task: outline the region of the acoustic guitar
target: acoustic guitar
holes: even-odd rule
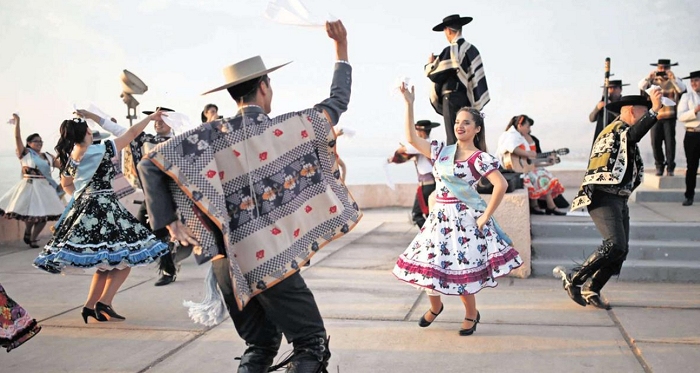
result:
[[[536,159],[530,159],[526,157],[521,157],[513,153],[506,153],[504,156],[504,168],[519,173],[525,173],[533,171],[538,167],[545,167],[561,162],[559,155],[565,155],[570,152],[568,148],[562,148],[550,152],[538,153]],[[551,156],[555,156],[553,160],[549,160]]]

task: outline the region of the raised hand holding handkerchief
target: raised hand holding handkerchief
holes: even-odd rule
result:
[[[310,12],[301,0],[273,0],[268,3],[268,6],[264,14],[265,17],[277,23],[300,26],[311,27],[325,27],[325,22],[335,20],[335,17],[329,14],[325,17],[319,16],[319,13]]]
[[[661,102],[664,106],[676,106],[676,103],[672,100],[666,97],[663,97],[662,95]],[[660,89],[660,87],[656,85],[651,85],[645,92],[650,95],[651,95],[651,91],[655,89]]]

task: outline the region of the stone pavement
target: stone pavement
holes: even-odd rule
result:
[[[321,250],[312,260],[312,266],[304,270],[303,275],[316,297],[331,337],[330,372],[480,372],[489,370],[509,372],[671,372],[700,370],[700,284],[631,283],[611,281],[603,293],[614,307],[610,312],[580,307],[567,298],[558,281],[549,278],[525,279],[501,278],[499,287],[485,290],[476,296],[482,320],[474,336],[460,337],[457,333],[465,311],[457,297],[444,297],[445,311],[430,328],[418,328],[417,321],[428,308],[428,301],[422,293],[396,280],[390,272],[394,261],[417,232],[408,222],[408,209],[387,209],[365,210],[365,217],[355,230]],[[164,287],[153,287],[157,275],[155,267],[135,268],[115,300],[114,307],[128,319],[122,323],[84,324],[79,314],[90,282],[90,273],[60,276],[42,273],[30,266],[37,251],[20,244],[0,247],[0,281],[11,296],[26,308],[43,326],[42,333],[10,354],[0,353],[0,372],[233,372],[244,347],[229,319],[210,329],[191,323],[181,301],[201,299],[207,266],[196,266],[192,259],[185,260],[176,282]],[[292,350],[290,346],[283,345],[281,352]]]

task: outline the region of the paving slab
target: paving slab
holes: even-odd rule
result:
[[[160,331],[154,330],[147,333],[137,330],[120,330],[97,328],[65,328],[44,326],[41,332],[25,345],[0,357],[0,371],[16,373],[55,372],[139,372],[148,364],[195,337],[196,333],[177,331]]]
[[[613,311],[626,331],[637,342],[680,343],[689,343],[696,344],[700,349],[700,323],[695,321],[700,320],[700,309],[669,309],[647,308],[615,308]]]
[[[643,351],[644,360],[649,366],[652,372],[659,373],[697,372],[700,368],[700,346],[691,344],[686,345],[670,344],[642,343],[637,343],[638,347]]]
[[[607,284],[602,293],[615,307],[657,307],[680,308],[695,308],[700,309],[700,284],[673,284],[647,283],[643,284],[617,281],[613,279]]]

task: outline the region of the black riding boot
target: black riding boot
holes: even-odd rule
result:
[[[294,346],[293,354],[287,359],[281,363],[271,368],[270,371],[273,371],[287,365],[286,373],[328,373],[327,367],[331,354],[328,345],[330,339],[316,336],[303,341],[293,342]]]
[[[260,346],[251,344],[247,344],[248,347],[240,359],[240,363],[236,373],[268,373],[270,367],[273,363],[281,342],[281,333],[278,338],[273,341],[273,344],[269,346]]]
[[[617,266],[605,266],[594,273],[589,282],[584,285],[581,292],[586,302],[594,307],[607,310],[611,308],[609,304],[600,298],[600,292],[605,285],[614,274],[618,271]]]
[[[170,251],[160,257],[160,261],[159,270],[161,274],[161,278],[153,285],[157,286],[161,286],[169,284],[175,281],[177,269],[175,264],[173,258],[171,251]],[[169,247],[173,248],[172,247],[172,243],[169,243]]]

